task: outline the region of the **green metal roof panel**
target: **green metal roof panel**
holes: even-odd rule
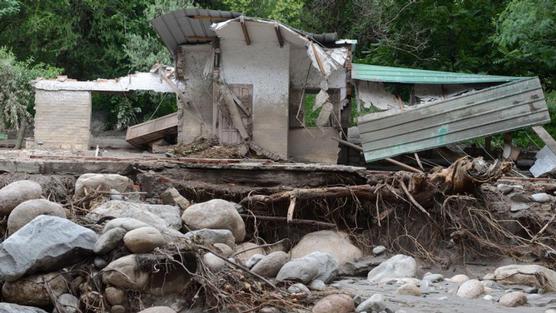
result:
[[[502,76],[447,72],[395,67],[382,66],[352,63],[352,79],[359,80],[381,82],[416,84],[455,84],[478,83],[484,83],[507,82],[523,79],[523,77]]]

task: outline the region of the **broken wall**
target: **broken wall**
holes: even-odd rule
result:
[[[286,158],[288,153],[288,122],[289,76],[290,49],[287,41],[281,49],[272,28],[270,33],[266,28],[253,27],[248,30],[252,40],[250,45],[246,44],[241,28],[237,22],[237,27],[226,28],[225,35],[221,36],[220,46],[222,51],[221,74],[227,84],[247,84],[253,86],[253,141],[263,148]]]
[[[54,91],[36,90],[35,97],[35,144],[39,144],[43,147],[52,148],[86,150],[89,148],[91,118],[91,93],[86,91]]]
[[[178,48],[177,61],[176,68],[181,70],[183,74],[183,87],[188,105],[186,106],[178,100],[179,115],[180,115],[178,127],[178,142],[187,144],[202,136],[210,136],[212,131],[213,108],[212,99],[212,85],[211,76],[206,79],[203,76],[203,71],[207,62],[212,62],[212,48],[210,44],[204,44],[200,45],[183,45]]]
[[[336,164],[337,162],[339,150],[338,143],[339,142],[331,138],[340,138],[337,130],[331,127],[315,128],[298,128],[290,129],[288,135],[288,148],[289,158],[295,161],[302,162],[314,162],[330,164]]]

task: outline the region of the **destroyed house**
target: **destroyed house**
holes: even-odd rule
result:
[[[35,83],[36,99],[35,138],[31,143],[50,147],[88,149],[91,145],[91,92],[126,92],[136,90],[176,93],[178,112],[129,127],[125,139],[135,147],[144,148],[173,136],[178,144],[191,144],[202,138],[217,138],[220,145],[242,145],[270,159],[326,163],[346,162],[349,158],[348,146],[361,145],[365,160],[369,162],[434,148],[475,138],[546,123],[550,120],[539,78],[530,78],[443,72],[351,63],[356,40],[337,40],[336,34],[310,34],[274,21],[248,17],[233,12],[199,9],[182,9],[157,17],[151,24],[174,59],[174,68],[155,65],[150,73],[138,73],[117,79],[82,82],[61,78],[54,80],[42,80]],[[352,109],[357,109],[359,116],[356,127],[349,128],[352,122]]]

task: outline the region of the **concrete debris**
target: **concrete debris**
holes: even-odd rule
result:
[[[541,177],[541,176],[554,173],[556,170],[556,155],[548,146],[544,146],[541,150],[537,152],[536,156],[536,160],[533,166],[529,170],[534,177]]]
[[[170,187],[172,188],[169,188],[160,195],[161,201],[162,199],[163,204],[174,205],[175,205],[179,206],[181,210],[186,210],[191,204],[188,200],[179,193],[176,188]]]

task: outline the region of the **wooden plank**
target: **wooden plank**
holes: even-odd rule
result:
[[[532,128],[533,130],[549,148],[552,152],[556,154],[556,140],[541,126],[533,126]]]

